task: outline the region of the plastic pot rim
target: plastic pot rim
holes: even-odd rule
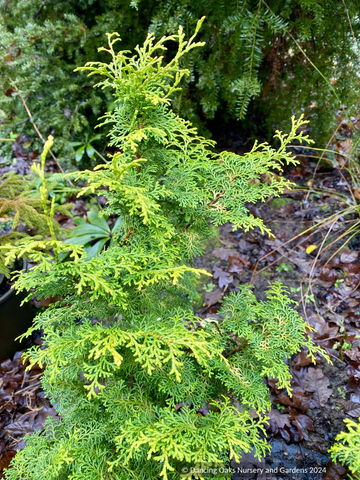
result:
[[[7,301],[11,296],[15,294],[15,289],[13,288],[11,288],[1,296],[0,297],[0,305]],[[27,262],[24,258],[22,268],[26,270],[27,270]]]

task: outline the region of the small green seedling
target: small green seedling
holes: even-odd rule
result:
[[[203,290],[207,293],[209,293],[213,291],[215,287],[215,284],[211,282],[209,283],[205,285],[204,284]]]
[[[291,266],[293,265],[284,264],[286,263],[281,263],[281,265],[276,267],[275,270],[279,273],[291,271],[293,267]]]
[[[340,289],[341,287],[341,285],[344,281],[344,279],[337,279],[334,285],[336,289],[337,288]]]
[[[344,392],[343,388],[339,387],[337,387],[337,390],[339,394],[342,399],[345,399],[346,397],[345,390]]]
[[[314,303],[314,304],[316,303],[315,300],[314,294],[309,294],[311,295],[307,295],[306,298],[306,302],[307,304]]]

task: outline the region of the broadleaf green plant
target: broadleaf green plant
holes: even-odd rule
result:
[[[87,254],[87,260],[89,260],[99,253],[107,244],[111,247],[116,246],[116,238],[120,235],[122,224],[122,220],[120,216],[111,229],[109,225],[104,217],[100,217],[96,211],[90,211],[87,215],[89,222],[82,218],[74,219],[75,222],[77,220],[78,225],[70,231],[68,239],[63,243],[75,244],[84,246],[84,250]]]
[[[101,138],[102,136],[98,134],[88,139],[87,134],[84,142],[77,141],[68,143],[72,148],[76,147],[75,155],[75,159],[76,163],[80,163],[85,153],[85,152],[91,160],[95,160],[96,156],[97,156],[104,160],[104,158],[100,152],[94,148],[93,143]]]
[[[17,454],[6,474],[8,480],[112,479],[177,480],[193,466],[212,463],[228,466],[231,457],[237,459],[254,448],[257,456],[264,456],[268,448],[264,435],[265,412],[271,406],[264,376],[277,378],[279,387],[291,393],[290,374],[284,361],[305,344],[312,359],[319,350],[304,333],[309,328],[293,309],[284,289],[279,283],[269,287],[266,302],[258,302],[247,285],[224,300],[218,319],[202,319],[194,314],[191,305],[196,293],[196,276],[208,273],[193,267],[193,258],[202,253],[205,240],[213,235],[213,227],[230,221],[235,228],[268,230],[261,220],[250,215],[246,204],[280,194],[290,184],[280,175],[283,163],[292,163],[294,158],[285,150],[288,143],[308,141],[298,129],[304,122],[294,120],[288,136],[277,132],[278,150],[267,144],[257,145],[243,157],[229,152],[215,153],[213,142],[199,136],[197,130],[171,110],[171,99],[187,70],[180,67],[180,59],[188,52],[201,46],[194,38],[201,25],[200,20],[194,35],[187,42],[181,26],[176,34],[156,41],[151,34],[134,53],[114,50],[119,37],[109,34],[110,63],[89,63],[84,69],[106,78],[97,87],[110,89],[116,102],[116,108],[102,119],[111,126],[110,141],[116,152],[106,163],[88,171],[79,172],[76,176],[88,182],[79,193],[105,195],[108,203],[102,214],[118,216],[122,223],[119,243],[88,260],[85,254],[63,263],[44,258],[30,271],[18,277],[16,285],[19,291],[35,289],[37,297],[57,296],[62,299],[36,317],[33,328],[45,331],[43,348],[34,347],[25,353],[30,365],[47,366],[41,384],[59,412],[59,420],[48,418],[44,430],[27,437],[25,449]],[[162,58],[167,45],[177,41],[178,51],[168,63]],[[267,173],[270,181],[262,184],[261,176]],[[257,409],[258,419],[250,414],[251,409]]]

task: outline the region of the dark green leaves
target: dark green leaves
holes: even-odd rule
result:
[[[79,219],[78,226],[70,231],[69,238],[64,242],[70,244],[81,245],[85,246],[84,250],[87,254],[87,260],[89,260],[101,252],[104,247],[108,244],[111,246],[115,246],[121,232],[121,227],[122,223],[121,218],[118,218],[111,230],[104,217],[100,217],[97,212],[91,210],[88,214],[89,224],[83,219]]]

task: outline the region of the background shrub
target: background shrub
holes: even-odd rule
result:
[[[104,43],[105,32],[118,31],[123,41],[124,48],[131,49],[143,42],[148,31],[154,32],[157,38],[176,32],[178,24],[183,25],[186,36],[194,30],[198,17],[207,16],[199,38],[206,43],[204,49],[190,52],[181,62],[192,72],[182,85],[182,91],[175,96],[174,108],[195,123],[214,118],[217,112],[223,120],[230,117],[244,119],[244,127],[251,128],[255,123],[272,131],[274,124],[283,127],[290,115],[305,112],[312,120],[313,136],[320,138],[326,136],[335,119],[328,111],[335,112],[342,104],[347,105],[349,114],[358,107],[359,94],[356,68],[359,52],[351,32],[357,37],[359,32],[356,0],[348,0],[345,8],[343,3],[336,0],[269,0],[268,4],[261,0],[200,0],[192,3],[182,0],[161,1],[153,0],[90,0],[58,2],[54,0],[42,2],[0,0],[0,56],[1,84],[0,109],[1,133],[3,137],[17,136],[21,132],[29,133],[33,143],[27,147],[40,150],[41,145],[34,132],[26,111],[16,89],[19,89],[43,135],[54,134],[58,139],[54,150],[64,165],[75,163],[75,154],[71,142],[86,142],[95,126],[97,117],[114,107],[106,92],[92,89],[95,79],[89,79],[81,72],[74,73],[73,69],[91,59],[107,61],[108,57],[96,49]],[[325,76],[337,92],[339,100],[335,97],[329,85],[307,60],[299,49],[299,45]],[[9,143],[1,143],[2,155],[9,156],[11,151]],[[102,150],[106,144],[105,137],[94,142],[95,148]],[[85,153],[81,161],[84,167],[93,160]],[[246,117],[250,100],[258,98],[250,107],[250,115]],[[351,30],[347,16],[347,10],[352,21]],[[298,44],[289,36],[289,31]]]

